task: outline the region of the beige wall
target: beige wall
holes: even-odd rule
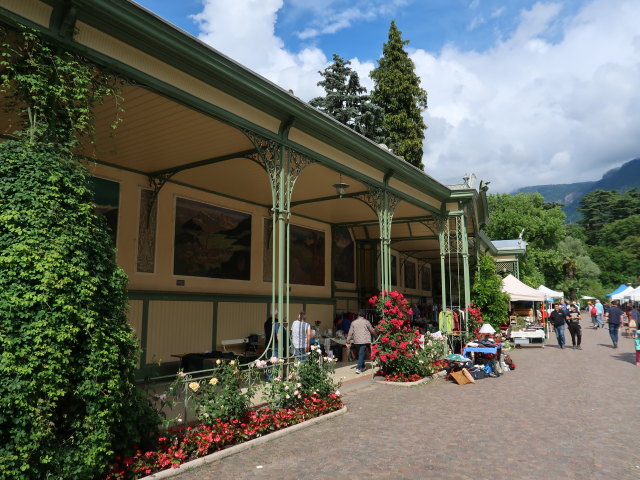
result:
[[[213,324],[213,302],[182,301],[149,301],[148,332],[146,358],[146,363],[178,361],[170,355],[175,354],[212,350]]]
[[[143,315],[143,301],[139,300],[131,300],[129,303],[129,309],[127,313],[128,322],[132,327],[139,342],[142,333]]]
[[[0,7],[4,7],[34,22],[46,27],[49,25],[49,20],[53,7],[36,0],[0,0]]]
[[[263,334],[263,325],[266,319],[265,315],[267,310],[265,303],[222,302],[218,303],[217,320],[216,350],[222,350],[221,341],[244,338],[251,334]]]
[[[315,321],[321,321],[320,330],[325,331],[330,328],[333,328],[333,315],[334,309],[333,305],[312,305],[308,304],[306,308],[307,313],[308,317],[308,321],[315,329]]]
[[[265,208],[167,182],[161,190],[157,200],[158,215],[156,239],[155,273],[136,273],[136,264],[140,192],[140,188],[149,188],[148,180],[146,176],[102,165],[93,164],[90,169],[95,176],[118,182],[120,186],[120,202],[117,245],[117,262],[129,276],[129,289],[136,290],[167,291],[189,293],[208,293],[262,295],[271,295],[271,283],[263,281],[262,263],[264,236],[264,219],[270,212]],[[251,254],[252,258],[250,281],[206,278],[173,275],[174,222],[176,196],[246,213],[252,214]],[[330,225],[293,216],[292,224],[323,231],[325,235],[325,286],[291,285],[290,295],[297,296],[328,298],[330,294],[331,229]],[[176,285],[177,280],[184,280],[184,286]]]

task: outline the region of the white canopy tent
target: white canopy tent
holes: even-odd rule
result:
[[[549,288],[543,285],[540,285],[537,290],[538,290],[544,293],[546,298],[544,299],[551,299],[558,300],[564,298],[564,293],[560,291],[556,291]]]
[[[542,302],[545,301],[545,294],[539,290],[531,287],[523,283],[514,276],[510,274],[502,280],[502,291],[508,294],[512,301],[538,301]]]
[[[629,285],[626,289],[616,294],[611,296],[611,300],[622,300],[626,297],[629,297],[634,288],[630,286]]]
[[[640,302],[640,286],[638,286],[638,287],[628,292],[625,296],[629,297],[631,301],[638,302]]]

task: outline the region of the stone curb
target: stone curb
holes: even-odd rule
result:
[[[191,469],[214,462],[257,446],[296,431],[346,413],[348,408],[345,406],[341,409],[303,422],[268,434],[251,440],[213,453],[203,457],[192,460],[181,465],[177,468],[172,468],[155,473],[148,476],[142,477],[138,480],[152,480],[169,478],[186,472]]]
[[[388,381],[380,379],[381,380],[375,380],[376,383],[404,387],[412,387],[424,384],[443,376],[446,375],[446,371],[441,371],[430,376],[414,382],[396,382]]]

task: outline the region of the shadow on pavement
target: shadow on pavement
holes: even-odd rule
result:
[[[614,354],[614,358],[620,361],[633,364],[635,365],[635,352],[622,352],[615,355]]]

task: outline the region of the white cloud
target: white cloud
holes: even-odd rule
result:
[[[411,50],[416,70],[429,94],[429,108],[424,115],[429,128],[426,135],[424,164],[428,173],[444,183],[459,183],[464,172],[475,172],[478,178],[491,181],[491,191],[509,191],[524,185],[595,180],[610,168],[640,155],[640,39],[636,19],[640,17],[640,3],[636,0],[592,0],[585,3],[573,17],[565,17],[559,3],[537,3],[531,9],[521,12],[516,30],[484,52],[462,51],[449,44],[436,54],[421,49]],[[320,94],[318,70],[324,69],[329,63],[327,54],[314,46],[291,52],[274,31],[283,0],[204,0],[204,10],[195,17],[201,28],[200,38],[222,52],[306,100]],[[313,2],[295,0],[296,7],[332,11],[307,27],[316,30],[315,35],[335,31],[362,17],[357,12],[359,0],[351,2],[354,11],[327,8],[342,1]],[[368,74],[375,65],[372,59],[352,59],[352,65],[368,90],[372,86]],[[392,8],[398,1],[376,2],[378,8]]]
[[[203,10],[193,17],[200,29],[199,39],[284,88],[292,90],[299,97],[309,99],[320,94],[322,90],[316,85],[319,79],[318,71],[323,69],[329,63],[326,55],[318,48],[310,47],[294,52],[287,50],[282,39],[275,35],[275,26],[278,11],[283,7],[283,0],[238,0],[231,2],[224,0],[204,0]]]
[[[310,27],[305,28],[297,33],[297,37],[304,40],[317,37],[321,35],[332,34],[349,27],[357,21],[368,21],[379,17],[392,15],[401,7],[405,6],[409,0],[331,0],[309,2],[298,0],[294,4],[298,10],[305,10],[311,13],[313,20]]]
[[[449,46],[436,56],[421,49],[411,55],[429,95],[429,110],[424,113],[428,126],[424,163],[428,173],[446,183],[458,182],[463,172],[474,171],[479,178],[492,181],[492,191],[508,191],[524,185],[595,180],[606,170],[629,159],[640,156],[640,73],[640,50],[635,19],[640,17],[640,3],[633,0],[596,0],[584,7],[575,18],[562,20],[558,4],[537,4],[530,10],[522,13],[519,26],[513,35],[485,53],[463,52]],[[563,28],[561,40],[553,44],[544,38],[560,24]]]

